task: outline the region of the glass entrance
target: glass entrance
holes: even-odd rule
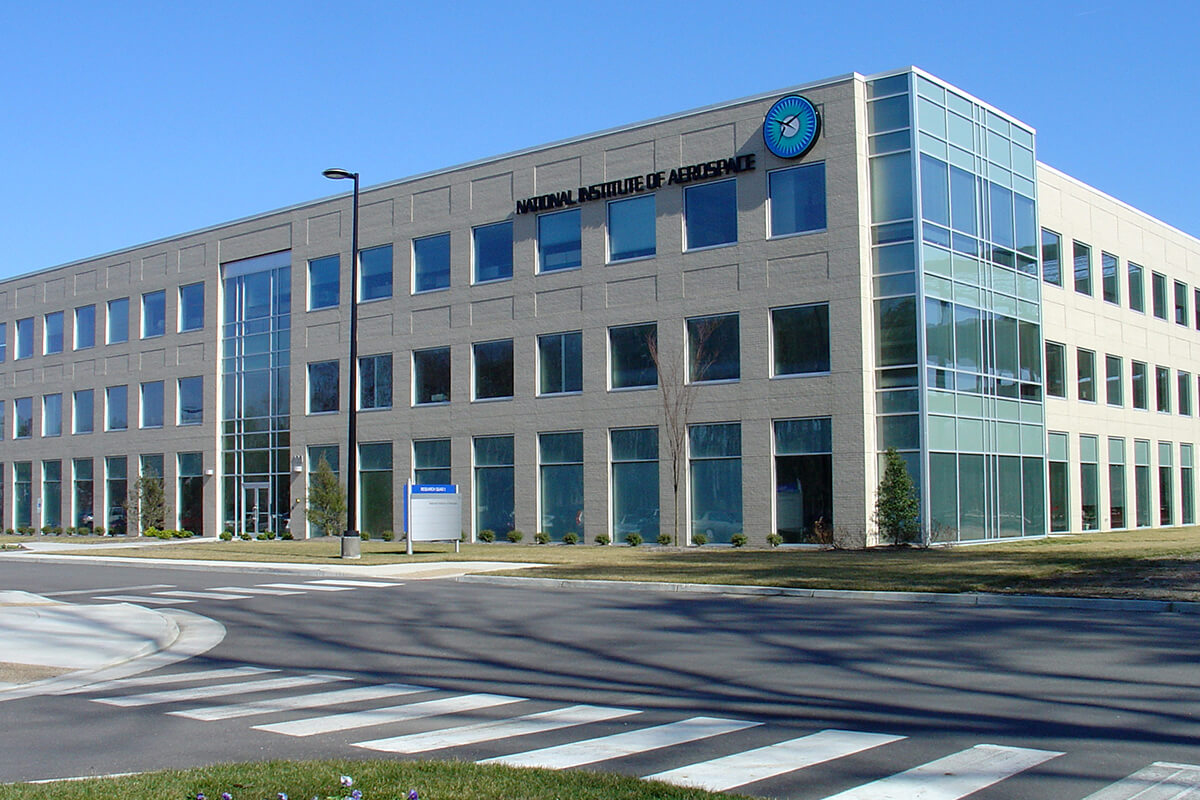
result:
[[[270,483],[244,483],[243,488],[243,531],[252,535],[256,535],[271,529],[270,518]]]

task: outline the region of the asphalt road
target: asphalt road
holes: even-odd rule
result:
[[[1083,798],[1158,761],[1200,765],[1200,618],[1191,615],[946,606],[496,586],[443,580],[219,599],[211,589],[312,581],[310,577],[105,566],[0,562],[0,588],[21,589],[76,602],[102,602],[97,596],[142,596],[164,591],[198,592],[178,607],[222,622],[228,635],[213,651],[160,671],[171,674],[251,667],[274,670],[231,679],[196,679],[16,700],[1,704],[0,782],[134,771],[235,760],[329,757],[423,757],[355,747],[366,741],[444,729],[452,717],[374,718],[370,727],[288,722],[430,702],[434,709],[459,709],[452,723],[497,721],[582,704],[630,713],[579,726],[430,750],[425,757],[479,760],[624,733],[630,749],[588,767],[644,776],[832,730],[854,732],[848,753],[799,770],[800,757],[785,748],[765,752],[787,763],[773,775],[742,786],[741,793],[790,798],[884,798],[856,788],[941,759],[928,772],[950,771],[962,753],[1049,751],[1035,766],[998,779],[971,798]],[[408,694],[325,707],[281,708],[216,720],[199,718],[207,707],[304,697],[316,692],[396,685]],[[144,697],[145,693],[238,682],[292,678],[296,684],[213,697]],[[603,755],[605,742],[532,755],[573,763],[581,751]],[[661,726],[669,746],[655,747],[640,731]],[[733,760],[714,768],[728,776],[740,775]]]

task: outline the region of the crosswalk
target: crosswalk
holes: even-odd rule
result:
[[[585,767],[628,771],[631,765],[653,763],[658,769],[641,776],[685,787],[751,793],[762,781],[773,796],[787,796],[789,780],[801,792],[806,768],[840,761],[860,784],[830,795],[824,800],[958,800],[1065,756],[1063,752],[982,742],[921,764],[897,763],[895,773],[874,775],[856,757],[869,752],[888,754],[887,747],[907,738],[893,733],[826,729],[794,736],[794,731],[754,720],[680,714],[634,708],[586,704],[560,705],[514,695],[449,691],[419,684],[397,683],[366,684],[349,675],[243,666],[201,669],[118,679],[68,690],[97,703],[120,708],[160,709],[164,714],[208,723],[244,721],[253,730],[294,738],[340,733],[349,746],[380,753],[411,755],[439,752],[439,757],[464,757],[454,749],[467,748],[467,756],[479,762],[558,769]],[[1200,766],[1157,761],[1082,800],[1136,800],[1200,798]],[[689,757],[700,746],[707,759]],[[747,747],[744,738],[754,738],[754,746]]]
[[[200,601],[224,601],[233,602],[263,597],[288,596],[310,593],[325,593],[351,591],[373,588],[388,588],[404,585],[398,582],[381,580],[342,579],[317,579],[303,582],[272,582],[249,586],[226,586],[195,590],[181,589],[167,585],[152,587],[159,590],[140,594],[115,593],[94,595],[93,599],[99,601],[121,602],[158,607],[174,607]]]

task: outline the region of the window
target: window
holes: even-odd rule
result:
[[[501,538],[514,528],[515,497],[514,486],[514,449],[512,436],[476,437],[473,442],[474,452],[475,535],[484,530],[489,530]]]
[[[1173,287],[1174,291],[1174,302],[1175,322],[1180,325],[1185,326],[1189,326],[1188,301],[1188,288],[1186,284],[1176,280]]]
[[[183,332],[200,330],[204,329],[204,283],[195,283],[179,287],[179,331]]]
[[[1144,313],[1144,277],[1143,268],[1129,261],[1128,266],[1128,283],[1129,305],[1131,310]]]
[[[474,260],[474,283],[481,283],[512,278],[513,272],[513,228],[511,220],[490,225],[478,227],[473,230]]]
[[[85,528],[92,530],[95,524],[93,500],[94,486],[93,474],[94,462],[92,458],[78,458],[73,460],[74,485],[73,490],[73,524],[77,527]]]
[[[1168,318],[1167,313],[1167,301],[1166,296],[1167,288],[1167,277],[1158,273],[1152,273],[1152,305],[1153,315],[1158,318],[1165,320]]]
[[[832,424],[829,417],[781,420],[774,422],[775,479],[776,483],[776,531],[787,543],[817,542],[813,530],[818,522],[832,526],[833,512]]]
[[[143,294],[142,299],[142,339],[161,336],[165,333],[165,292],[160,290]]]
[[[203,423],[203,376],[195,376],[178,379],[178,425],[194,425]]]
[[[1082,349],[1077,349],[1077,395],[1079,400],[1089,402],[1095,402],[1095,356],[1094,352]]]
[[[446,288],[450,286],[450,233],[445,233],[412,240],[413,256],[413,291],[418,293]]]
[[[15,528],[32,527],[32,462],[25,461],[21,462],[14,462],[13,467],[14,512],[13,521]]]
[[[826,229],[826,193],[825,164],[820,162],[770,172],[769,179],[770,235],[775,236],[820,231]]]
[[[1158,412],[1170,413],[1171,409],[1170,398],[1171,391],[1170,382],[1170,369],[1166,367],[1156,366],[1155,371],[1156,408]]]
[[[74,349],[79,350],[94,347],[95,343],[95,305],[86,305],[75,309],[74,324]]]
[[[740,355],[739,316],[734,314],[690,318],[686,321],[688,341],[688,379],[692,382],[738,380],[740,376]]]
[[[1200,288],[1196,288],[1193,293],[1193,303],[1194,323],[1197,330],[1200,330]]]
[[[316,310],[337,307],[340,301],[340,257],[335,255],[309,260],[308,303],[309,310]]]
[[[107,308],[107,344],[122,343],[128,341],[129,321],[129,298],[120,298],[108,301]]]
[[[772,327],[773,374],[775,377],[830,372],[829,307],[827,303],[771,309]]]
[[[42,524],[54,528],[60,528],[62,524],[62,462],[58,460],[42,461],[43,482],[41,498],[42,504]]]
[[[64,349],[64,312],[59,311],[46,314],[44,318],[44,354],[50,354],[62,353]]]
[[[1173,485],[1173,445],[1169,442],[1158,442],[1159,466],[1159,525],[1168,526],[1174,524]]]
[[[362,532],[371,536],[378,536],[393,529],[393,459],[391,442],[359,444],[359,498],[361,513],[360,519]]]
[[[105,430],[114,431],[126,430],[128,426],[128,399],[127,386],[118,386],[106,387],[106,423]]]
[[[1043,279],[1046,283],[1062,287],[1061,260],[1061,237],[1058,233],[1042,228],[1042,271]]]
[[[392,407],[392,355],[390,353],[359,358],[360,409],[386,409]]]
[[[13,403],[14,411],[14,439],[26,439],[32,437],[33,423],[33,406],[31,397],[16,398]]]
[[[106,478],[105,493],[107,510],[104,520],[109,532],[115,535],[124,535],[127,530],[127,524],[124,506],[127,496],[127,478],[128,462],[125,456],[110,456],[105,458]]]
[[[736,180],[727,180],[718,182],[686,187],[684,196],[687,250],[728,244],[737,242],[737,209]]]
[[[1106,355],[1106,401],[1108,405],[1117,406],[1123,406],[1122,360],[1119,356]]]
[[[734,533],[742,533],[742,492],[741,429],[739,423],[694,425],[689,427],[689,482],[691,493],[691,535],[703,534],[709,542],[728,543]]]
[[[429,485],[448,484],[452,483],[451,466],[451,439],[413,440],[413,479],[416,484]]]
[[[1081,434],[1079,438],[1080,448],[1080,473],[1081,477],[1080,490],[1082,530],[1095,530],[1099,528],[1099,498],[1098,475],[1099,470],[1098,457],[1098,437]]]
[[[657,427],[611,430],[612,488],[612,534],[615,542],[626,541],[629,533],[638,533],[646,541],[655,541],[660,529],[659,490],[659,444]]]
[[[392,263],[393,259],[392,244],[360,251],[359,258],[359,302],[392,297],[393,281]]]
[[[552,540],[561,541],[564,533],[573,532],[583,536],[583,432],[562,433],[543,433],[538,435],[539,455],[539,530],[550,534]]]
[[[477,343],[473,344],[474,368],[474,399],[479,400],[512,398],[513,394],[513,341],[508,339],[489,342]]]
[[[1107,302],[1120,305],[1119,272],[1119,261],[1118,257],[1102,251],[1102,285],[1103,299]]]
[[[446,403],[451,400],[451,356],[449,346],[429,349],[413,351],[413,376],[414,396],[413,401],[415,405]]]
[[[86,434],[94,432],[94,390],[89,389],[75,391],[73,397],[73,434]]]
[[[15,356],[16,360],[31,358],[34,352],[34,318],[23,318],[16,321],[16,335]]]
[[[1065,347],[1061,344],[1048,341],[1045,343],[1046,363],[1046,378],[1045,391],[1048,396],[1066,398],[1066,360]]]
[[[203,452],[182,452],[177,454],[177,493],[178,509],[177,524],[180,529],[202,535],[204,530],[203,511]]]
[[[1191,391],[1191,377],[1190,373],[1182,371],[1177,371],[1177,390],[1178,414],[1186,416],[1192,416]]]
[[[1135,488],[1136,510],[1136,526],[1141,527],[1147,527],[1151,525],[1152,516],[1151,503],[1151,480],[1150,465],[1151,443],[1147,440],[1135,440]]]
[[[1188,443],[1180,443],[1181,474],[1181,509],[1182,513],[1181,524],[1186,525],[1191,525],[1195,523],[1195,488],[1193,466],[1193,445]]]
[[[538,234],[538,263],[540,272],[548,272],[574,268],[581,266],[581,210],[575,209],[556,213],[542,215],[537,218]]]
[[[1088,245],[1078,242],[1073,242],[1075,291],[1089,296],[1093,294],[1091,272],[1091,250]]]
[[[164,381],[153,381],[141,383],[141,428],[162,428],[164,420]]]
[[[638,258],[650,257],[656,254],[656,219],[655,196],[651,194],[633,198],[613,201],[608,204],[608,234],[609,260],[613,262]]]
[[[62,395],[58,393],[43,395],[42,437],[49,437],[62,436]]]
[[[1148,405],[1147,366],[1144,362],[1132,361],[1131,366],[1132,404],[1135,409],[1148,410]]]
[[[539,395],[574,393],[582,392],[582,334],[578,331],[541,335],[538,339],[538,364],[539,376],[538,391]]]
[[[655,323],[641,324],[609,328],[610,360],[610,389],[620,389],[654,387],[658,385],[657,367],[654,356],[657,346],[657,328]]]
[[[1109,459],[1110,528],[1119,529],[1128,527],[1126,498],[1125,447],[1125,442],[1123,438],[1110,437],[1108,441]]]
[[[7,322],[0,322],[0,363],[3,363],[7,358]]]
[[[308,364],[309,404],[308,413],[315,413],[336,412],[339,408],[339,361],[334,361],[315,362]]]

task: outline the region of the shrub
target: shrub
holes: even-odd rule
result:
[[[478,538],[481,542],[490,543],[494,541],[495,537],[495,532],[489,529],[484,529],[478,532]]]
[[[243,531],[238,534],[239,539],[243,541],[248,541],[252,539],[251,535],[247,532]]]
[[[95,535],[102,536],[106,533],[104,526],[95,526],[93,532]]]
[[[508,532],[506,535],[507,540],[511,543],[518,543],[522,541],[524,537],[524,535],[522,531],[514,529]]]
[[[224,541],[231,541],[233,538],[233,533],[227,530],[223,531],[219,534],[219,538]]]
[[[7,528],[5,532],[6,532],[6,534],[11,536],[15,533],[13,528]]]
[[[643,542],[643,538],[638,532],[631,532],[626,535],[626,544],[631,547],[635,547],[640,546]]]
[[[875,515],[881,537],[889,543],[898,545],[914,541],[920,535],[919,518],[920,509],[914,484],[903,459],[893,447],[885,450],[885,470],[878,487]]]
[[[42,535],[50,535],[53,529],[51,525],[45,525],[40,528]]]
[[[395,540],[395,535],[394,531],[390,530],[386,530],[382,532],[381,537],[384,541],[390,542]]]
[[[265,532],[267,540],[273,540],[277,538],[276,532],[269,530]]]
[[[697,546],[702,546],[706,544],[708,540],[707,536],[701,532],[697,532],[692,534],[692,543]]]
[[[656,541],[658,545],[663,546],[669,546],[672,542],[672,538],[670,534],[665,532],[661,532],[657,537]]]
[[[535,533],[534,539],[535,543],[541,545],[550,543],[551,537],[549,533],[542,531]]]
[[[747,544],[748,540],[747,536],[741,532],[731,535],[731,545],[736,548],[744,547]]]
[[[280,536],[280,540],[293,540],[294,536],[291,531],[284,531]]]
[[[783,537],[777,533],[771,533],[766,538],[767,543],[772,547],[777,547],[783,543]]]
[[[360,539],[363,541],[369,541],[371,537],[369,532],[364,531],[360,531]]]
[[[608,545],[612,542],[610,536],[606,533],[601,533],[596,535],[594,542],[598,545],[605,546],[603,545]]]
[[[261,532],[253,538],[260,541],[267,541],[268,537],[266,532]]]
[[[579,541],[579,535],[575,532],[571,531],[564,534],[563,537],[563,544],[568,545],[576,545]]]

